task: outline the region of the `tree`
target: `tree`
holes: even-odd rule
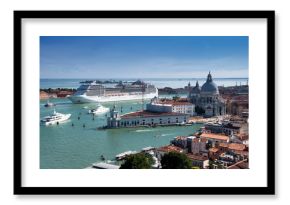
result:
[[[170,152],[166,154],[161,158],[161,163],[162,169],[191,169],[192,165],[191,161],[185,154],[181,153],[174,152]]]
[[[196,111],[197,115],[202,115],[206,112],[205,111],[202,107],[196,106],[195,109],[195,113]]]
[[[154,161],[151,155],[149,154],[143,153],[139,153],[137,154],[131,155],[126,158],[124,163],[121,165],[120,169],[150,169],[151,167],[154,163]]]

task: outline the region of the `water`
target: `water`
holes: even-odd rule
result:
[[[141,79],[147,82],[154,84],[157,88],[171,87],[174,88],[182,88],[187,85],[190,81],[191,85],[195,85],[197,80],[199,81],[200,87],[206,80],[206,78],[180,78],[176,79],[170,78],[159,78],[151,79],[153,78],[147,79]],[[86,80],[97,80],[95,79],[41,79],[40,82],[40,88],[77,88],[80,86],[79,82]],[[246,85],[248,80],[248,78],[214,78],[214,82],[219,86],[230,86],[241,85]],[[113,79],[116,80],[134,81],[137,79]],[[114,86],[111,84],[105,84],[105,86]],[[106,80],[111,80],[109,79],[103,79]]]
[[[128,128],[105,130],[97,130],[97,128],[106,125],[106,116],[98,116],[93,120],[91,115],[87,114],[88,110],[82,108],[87,105],[90,108],[94,108],[94,104],[73,104],[67,99],[51,99],[50,101],[56,104],[56,111],[62,113],[69,113],[73,115],[70,120],[59,125],[47,126],[40,126],[40,168],[54,169],[73,168],[84,168],[90,166],[93,162],[101,161],[100,156],[104,155],[106,159],[113,159],[115,155],[128,150],[138,151],[145,147],[150,146],[158,147],[169,144],[170,140],[179,135],[187,136],[199,129],[200,125],[172,127],[142,128]],[[187,78],[189,79],[142,79],[148,82],[150,82],[160,89],[167,86],[174,88],[180,88],[186,86],[189,82],[195,86],[196,79],[202,85],[206,79],[197,79]],[[40,88],[75,88],[79,87],[79,82],[87,79],[40,79]],[[135,111],[142,109],[142,105],[140,101],[132,101],[128,102],[120,102],[116,104],[118,109],[123,108],[123,114]],[[217,85],[232,86],[239,84],[245,85],[247,82],[247,78],[217,78],[213,80]],[[40,116],[41,118],[51,113],[54,108],[44,108],[45,100],[40,100]],[[112,107],[113,103],[104,103],[103,105],[107,107]],[[137,79],[121,79],[131,81]]]
[[[186,136],[194,133],[201,125],[171,127],[143,128],[129,128],[102,130],[95,129],[106,124],[106,115],[98,116],[93,120],[92,115],[87,114],[88,110],[82,107],[87,106],[94,109],[94,104],[73,104],[67,99],[51,99],[50,101],[56,104],[55,108],[57,112],[64,113],[72,113],[71,119],[67,122],[51,126],[40,126],[40,168],[47,169],[75,169],[89,167],[93,162],[101,161],[100,156],[104,155],[107,160],[114,159],[115,155],[125,151],[132,150],[140,151],[144,147],[152,146],[157,147],[169,144],[171,139],[178,135],[182,135]],[[122,114],[142,109],[142,103],[139,101],[131,101],[129,102],[120,102],[116,104],[117,109],[123,108]],[[40,117],[44,117],[52,112],[54,108],[44,108],[46,101],[40,100]],[[113,103],[104,103],[103,106],[112,107]],[[72,122],[74,125],[72,128]]]

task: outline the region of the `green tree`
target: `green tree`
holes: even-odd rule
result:
[[[191,169],[192,165],[191,161],[185,154],[181,153],[174,152],[170,152],[166,154],[161,158],[161,163],[162,169]]]
[[[151,155],[143,153],[139,153],[137,154],[131,155],[126,158],[124,163],[121,165],[120,169],[150,169],[151,167],[154,163],[154,161]]]

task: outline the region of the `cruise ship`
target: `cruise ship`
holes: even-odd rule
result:
[[[154,85],[146,83],[140,80],[130,83],[124,83],[121,81],[113,87],[106,87],[96,81],[89,81],[81,82],[81,85],[74,94],[68,97],[73,103],[81,103],[104,102],[110,102],[123,101],[132,100],[151,99],[158,96],[158,89]]]

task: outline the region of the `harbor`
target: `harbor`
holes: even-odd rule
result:
[[[217,149],[219,154],[223,149],[219,148],[219,143],[215,145],[216,141],[227,144],[231,142],[242,144],[244,140],[238,135],[241,127],[228,123],[236,121],[226,114],[226,110],[245,117],[247,110],[247,102],[244,94],[239,94],[244,87],[239,87],[224,89],[222,95],[233,101],[233,104],[227,105],[219,93],[217,86],[212,83],[210,72],[206,82],[200,89],[198,81],[195,86],[188,86],[184,88],[189,90],[186,96],[178,96],[162,95],[149,99],[144,99],[144,95],[135,89],[137,85],[139,90],[144,84],[140,81],[130,89],[134,89],[134,95],[138,95],[139,99],[103,102],[78,103],[79,101],[72,100],[70,96],[59,98],[52,98],[48,100],[40,99],[40,115],[42,126],[40,126],[40,168],[47,169],[78,169],[83,168],[114,169],[121,165],[122,161],[128,156],[138,153],[146,147],[152,147],[155,151],[152,156],[159,159],[154,167],[160,167],[160,158],[164,153],[176,150],[187,153],[189,158],[201,168],[209,167],[208,160],[209,152],[205,147],[193,155],[188,152],[191,148],[191,140],[204,143]],[[186,136],[180,148],[169,145],[178,136]],[[182,145],[189,140],[187,148]],[[78,96],[79,89],[83,93],[82,85],[77,91]],[[108,98],[113,97],[107,91]],[[242,107],[231,107],[239,104]],[[228,135],[222,137],[219,133]],[[219,134],[206,134],[208,132]],[[233,133],[236,137],[230,137]],[[209,89],[212,94],[208,95]]]

